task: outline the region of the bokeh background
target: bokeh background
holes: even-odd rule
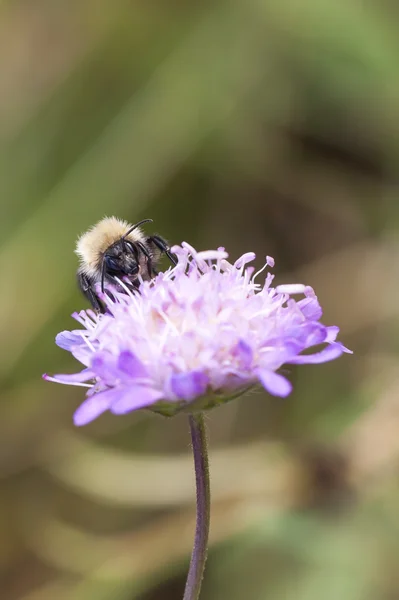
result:
[[[188,424],[184,417],[164,419],[145,412],[117,418],[107,415],[79,431],[72,426],[72,413],[83,398],[84,390],[42,382],[41,373],[74,371],[75,361],[53,343],[56,332],[75,326],[69,314],[87,305],[76,289],[74,244],[78,234],[105,215],[114,215],[133,221],[152,216],[155,230],[176,244],[185,239],[201,250],[225,245],[232,258],[254,249],[260,266],[266,253],[275,257],[277,283],[300,281],[314,286],[325,309],[324,322],[341,326],[341,339],[356,353],[329,364],[289,369],[296,390],[286,401],[255,393],[208,414],[213,489],[211,546],[202,598],[241,600],[394,600],[399,598],[399,352],[398,187],[399,149],[399,4],[385,0],[220,0],[212,2],[141,0],[9,0],[0,3],[0,273],[1,400],[0,405],[0,597],[5,600],[173,600],[182,596],[194,529],[194,486]]]

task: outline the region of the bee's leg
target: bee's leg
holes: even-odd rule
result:
[[[157,274],[157,273],[154,269],[152,264],[152,260],[151,256],[146,247],[143,243],[139,242],[136,242],[137,247],[141,250],[146,257],[147,268],[148,274],[149,277],[152,278],[152,276]]]
[[[151,242],[162,252],[167,256],[174,266],[178,263],[174,255],[170,252],[170,248],[169,247],[164,239],[157,235],[155,235],[148,238],[150,242]]]
[[[105,311],[105,306],[98,297],[95,292],[95,288],[93,282],[82,272],[78,271],[77,275],[78,283],[79,287],[92,306],[96,311],[104,313]]]

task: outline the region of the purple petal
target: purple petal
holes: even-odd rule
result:
[[[341,355],[345,350],[341,344],[337,343],[334,343],[329,345],[325,348],[319,352],[313,354],[307,355],[301,355],[293,358],[287,361],[287,363],[294,364],[317,364],[322,363],[333,360]]]
[[[170,382],[172,392],[180,399],[190,401],[204,394],[207,388],[209,381],[208,375],[200,371],[193,371],[191,372],[172,375]]]
[[[71,353],[73,357],[77,359],[80,362],[86,367],[90,367],[91,362],[93,353],[86,345],[82,346],[79,346],[81,347],[76,346],[71,349]]]
[[[344,353],[353,354],[353,351],[348,348],[342,344],[341,345],[343,352]]]
[[[118,369],[122,371],[125,374],[133,378],[141,378],[148,377],[148,372],[146,368],[142,362],[130,351],[126,350],[121,352],[118,358],[117,365]]]
[[[307,321],[299,323],[294,321],[285,331],[283,329],[283,336],[291,341],[295,341],[302,346],[302,349],[325,342],[327,334],[326,327],[317,322]],[[280,338],[276,337],[275,339],[277,344]]]
[[[317,298],[308,297],[302,300],[297,303],[303,314],[306,318],[313,321],[317,321],[321,318],[322,314],[322,310]]]
[[[115,381],[119,375],[117,365],[117,358],[112,354],[108,352],[104,351],[100,351],[93,355],[91,362],[91,367],[92,371],[108,385],[113,385]]]
[[[112,405],[110,409],[113,414],[124,414],[153,404],[162,398],[163,394],[158,390],[143,386],[132,386],[114,403]]]
[[[112,404],[120,398],[120,391],[111,389],[100,393],[97,393],[86,399],[78,409],[74,412],[74,422],[76,426],[83,426],[97,418],[100,415],[109,409]]]
[[[92,370],[88,369],[85,369],[80,372],[72,374],[57,374],[52,377],[62,383],[78,383],[85,382],[94,378],[94,374]]]
[[[283,341],[277,337],[272,339],[268,340],[267,344],[262,347],[259,358],[259,365],[261,369],[275,370],[279,368],[282,364],[287,362],[291,358],[297,356],[304,348],[304,344],[294,339],[288,339]]]
[[[330,326],[326,328],[327,330],[327,336],[325,341],[329,343],[334,342],[335,342],[337,336],[339,332],[339,327],[335,326]]]
[[[58,334],[55,339],[57,345],[61,348],[69,351],[77,346],[86,345],[81,335],[76,331],[63,331]]]
[[[318,323],[309,323],[304,329],[305,342],[307,347],[320,344],[326,341],[327,334],[326,327]]]
[[[279,374],[268,370],[260,369],[257,371],[257,375],[260,381],[263,386],[270,394],[281,397],[286,397],[291,393],[292,389],[292,385],[286,378]]]
[[[247,369],[251,366],[253,359],[253,353],[252,349],[244,340],[240,340],[236,346],[233,350],[233,354],[238,360],[239,366],[243,369]]]

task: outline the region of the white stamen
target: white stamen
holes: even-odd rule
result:
[[[127,294],[130,296],[132,296],[133,295],[131,291],[122,280],[117,277],[115,277],[115,279],[121,286],[126,293]]]
[[[72,317],[82,325],[85,327],[86,327],[86,320],[83,316],[82,318],[82,313],[74,312],[73,314],[72,312]]]
[[[262,268],[256,272],[252,279],[252,283],[254,283],[255,279],[269,266],[267,261]]]
[[[68,381],[61,379],[60,379],[46,375],[44,378],[47,381],[55,382],[56,383],[60,383],[68,385],[91,388],[95,386],[92,384],[83,383],[79,382]]]
[[[84,334],[84,332],[80,331],[79,332],[79,333],[84,341],[93,353],[94,351],[95,353],[95,349],[94,347],[89,340]]]
[[[228,257],[228,253],[224,251],[218,251],[211,250],[207,251],[204,251],[197,253],[196,258],[199,258],[203,260],[214,260],[225,259]]]
[[[301,294],[305,292],[306,286],[302,284],[284,284],[282,285],[276,286],[275,290],[276,288],[277,293],[284,294]]]

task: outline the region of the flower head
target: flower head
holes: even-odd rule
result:
[[[228,263],[225,250],[198,252],[186,243],[172,249],[178,259],[177,265],[150,281],[142,281],[139,292],[113,290],[112,297],[103,296],[108,309],[106,314],[95,314],[91,309],[72,315],[82,325],[81,329],[61,332],[55,340],[58,345],[72,353],[85,367],[81,372],[69,375],[44,376],[47,380],[89,387],[87,398],[75,413],[75,424],[84,425],[108,410],[115,414],[121,414],[145,407],[169,416],[183,409],[205,408],[221,403],[256,384],[260,384],[271,394],[285,398],[292,390],[291,382],[276,371],[285,364],[322,363],[336,358],[348,350],[336,340],[339,328],[323,326],[319,321],[323,312],[312,288],[299,284],[271,287],[274,276],[267,272],[263,284],[257,282],[264,270],[274,265],[274,260],[267,256],[265,266],[256,273],[247,265],[255,259],[254,253],[243,254],[234,264]],[[312,354],[302,354],[305,350],[321,344],[325,346]],[[291,296],[301,294],[303,299],[296,300]]]

